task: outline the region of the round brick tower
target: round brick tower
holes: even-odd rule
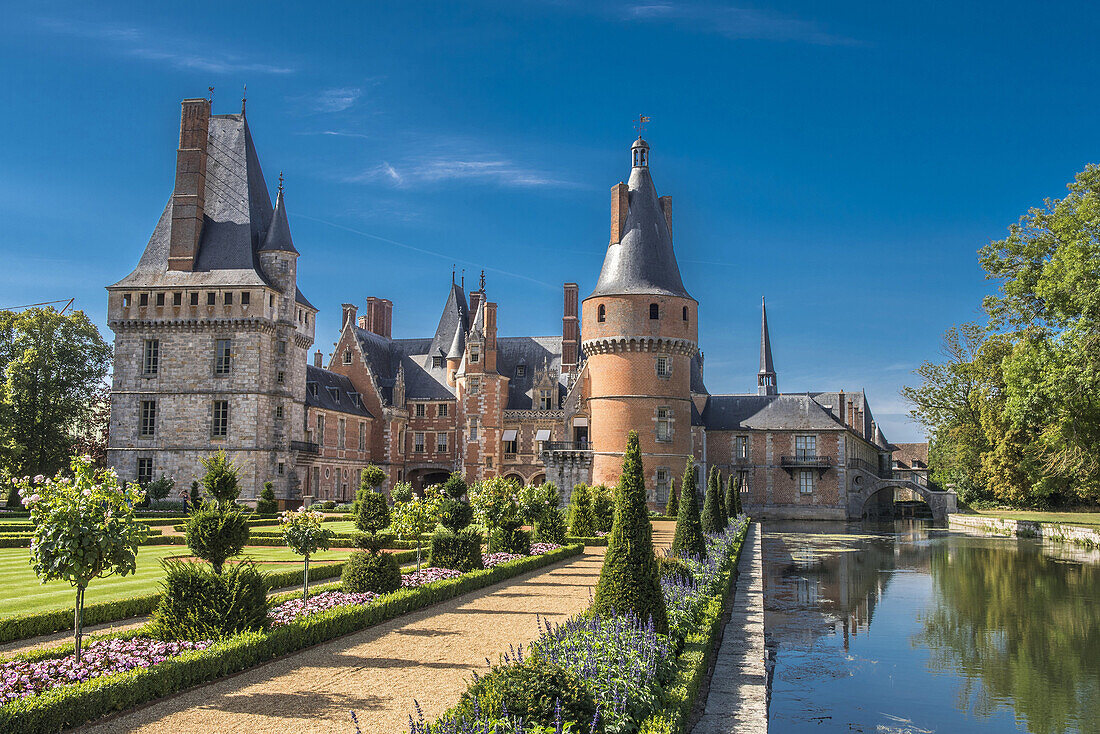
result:
[[[593,482],[611,485],[618,481],[628,430],[635,429],[639,434],[647,487],[651,503],[665,504],[668,479],[679,480],[692,453],[690,377],[692,359],[698,351],[698,304],[684,288],[671,243],[671,197],[658,197],[649,172],[649,145],[641,137],[632,145],[632,167],[628,183],[612,187],[611,237],[597,287],[582,303],[582,348],[586,356],[589,387],[587,406],[591,417],[590,440],[593,453]]]

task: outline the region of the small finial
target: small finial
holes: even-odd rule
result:
[[[247,86],[245,83],[242,90],[241,111],[241,115],[244,117],[245,113],[247,94]]]
[[[464,276],[465,270],[464,267],[461,271],[461,277],[460,284],[463,291],[465,291],[464,280]]]
[[[456,264],[452,264],[452,285],[453,287],[456,283]]]
[[[283,173],[284,172],[280,171],[279,177],[278,194],[282,194],[284,190],[284,178]]]
[[[480,293],[485,291],[485,272],[483,268],[480,274],[479,289]]]
[[[214,86],[209,86],[208,88],[209,98],[208,100],[211,104],[212,105],[214,93]]]

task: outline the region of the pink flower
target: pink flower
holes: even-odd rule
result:
[[[39,474],[34,477],[34,483],[41,483],[45,481],[45,477],[43,475]]]

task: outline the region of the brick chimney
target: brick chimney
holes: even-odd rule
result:
[[[475,317],[479,307],[481,300],[483,294],[479,291],[471,291],[469,295],[470,320],[472,322]]]
[[[204,217],[206,171],[209,122],[211,111],[210,100],[198,98],[182,100],[180,134],[174,192],[172,199],[172,218],[169,249],[168,270],[193,271],[198,251]]]
[[[322,362],[323,358],[323,354],[321,350],[316,350],[314,354],[314,366],[318,368],[322,368],[323,366]]]
[[[356,322],[357,308],[354,304],[344,303],[342,306],[343,313],[342,318],[342,324],[341,329],[345,328],[350,323],[354,324]]]
[[[485,307],[484,332],[485,343],[484,358],[485,372],[495,372],[497,354],[496,350],[497,322],[497,304],[493,302],[486,302]]]
[[[359,319],[359,327],[386,338],[391,338],[392,316],[392,301],[371,296],[366,299],[366,316]]]
[[[563,284],[564,298],[562,329],[562,371],[568,373],[576,372],[579,356],[580,340],[578,314],[578,285],[574,283]]]
[[[659,203],[665,219],[668,228],[670,240],[672,236],[672,196],[661,196],[659,199]]]
[[[610,244],[620,243],[624,233],[629,204],[628,188],[627,184],[621,182],[612,187]]]

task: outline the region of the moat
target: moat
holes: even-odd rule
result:
[[[830,732],[892,734],[1027,732],[1040,734],[1100,732],[1100,552],[1024,539],[979,537],[937,528],[922,520],[872,524],[764,522],[763,557],[766,643],[770,685],[769,732]]]

